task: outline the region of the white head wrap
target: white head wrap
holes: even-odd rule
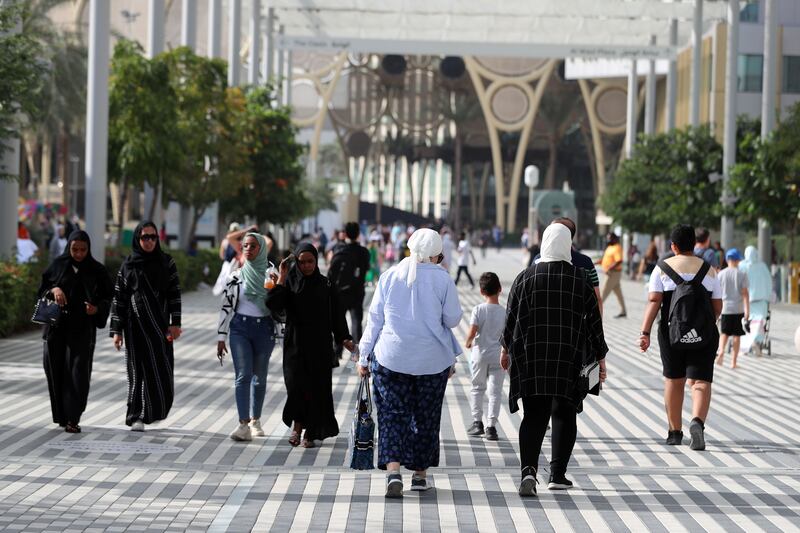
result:
[[[543,234],[541,250],[541,262],[552,262],[565,261],[571,263],[571,234],[569,229],[563,224],[557,223],[548,226],[545,230]]]
[[[439,234],[433,230],[424,228],[415,231],[409,239],[407,244],[411,253],[410,256],[402,260],[398,267],[401,276],[405,273],[407,284],[410,288],[416,279],[417,263],[423,263],[430,262],[430,258],[438,256],[442,251],[442,240]]]

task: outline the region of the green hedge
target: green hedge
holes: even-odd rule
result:
[[[0,337],[5,337],[15,332],[34,326],[30,321],[36,299],[36,292],[41,280],[41,274],[47,265],[45,261],[21,265],[14,262],[0,261],[0,294],[3,300],[0,309]],[[212,285],[216,279],[221,263],[216,252],[212,250],[199,250],[196,256],[191,256],[181,251],[169,250],[176,263],[183,292],[195,290],[201,282]],[[106,265],[114,279],[122,262],[129,252],[130,248],[111,248],[106,250]]]

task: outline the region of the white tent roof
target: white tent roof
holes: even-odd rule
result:
[[[275,8],[278,24],[283,26],[284,36],[279,39],[279,45],[286,48],[341,49],[357,52],[412,54],[474,55],[516,57],[671,57],[677,51],[668,45],[670,19],[678,19],[678,42],[681,46],[689,41],[694,10],[694,0],[402,0],[386,1],[364,0],[271,0],[269,5]],[[704,7],[705,28],[726,16],[727,0],[705,0]],[[656,38],[656,46],[650,45],[652,36]]]

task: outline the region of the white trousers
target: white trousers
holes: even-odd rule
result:
[[[483,408],[485,396],[488,388],[488,413],[487,426],[496,426],[501,404],[505,372],[501,367],[499,361],[499,349],[497,356],[491,358],[487,357],[481,358],[476,349],[472,352],[470,363],[472,388],[471,386],[470,401],[473,421],[483,421]]]

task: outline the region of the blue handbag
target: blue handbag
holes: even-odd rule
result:
[[[374,444],[375,424],[372,417],[372,406],[369,381],[369,376],[364,376],[359,386],[356,407],[353,418],[349,441],[350,459],[350,469],[365,470],[374,469]]]
[[[53,300],[44,296],[37,300],[31,320],[33,323],[53,327],[57,326],[63,315],[67,312]]]

